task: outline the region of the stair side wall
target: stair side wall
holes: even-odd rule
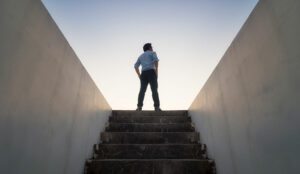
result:
[[[105,125],[111,112],[111,108],[104,97],[95,84],[40,0],[0,0],[0,7],[0,173],[11,174],[39,174],[43,173],[54,174],[83,174],[84,160],[91,157],[93,144],[99,142],[99,136]]]
[[[189,108],[189,113],[200,135],[202,142],[207,144],[209,157],[215,159],[218,174],[267,174],[300,173],[300,149],[300,125],[300,91],[300,20],[300,0],[260,0],[255,8],[207,81]]]

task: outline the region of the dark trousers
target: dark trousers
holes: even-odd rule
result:
[[[141,78],[140,80],[141,84],[140,90],[138,98],[138,102],[137,106],[140,107],[144,106],[143,105],[143,102],[145,94],[148,84],[149,82],[151,87],[152,92],[152,96],[154,103],[154,107],[158,107],[160,106],[159,95],[158,97],[157,87],[158,89],[157,77],[155,72],[156,71],[152,69],[150,70],[142,71]]]

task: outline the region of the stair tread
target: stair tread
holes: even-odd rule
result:
[[[195,132],[195,129],[187,110],[167,111],[158,112],[152,111],[143,111],[113,110],[104,132],[101,132],[101,142],[94,145],[94,152],[93,159],[87,160],[86,167],[87,174],[137,174],[135,173],[144,174],[208,174],[213,173],[213,168],[214,162],[206,158],[206,149],[205,145],[200,143],[200,137],[198,132]]]
[[[203,155],[205,151],[203,149],[201,144],[179,145],[174,144],[170,145],[166,144],[160,144],[156,145],[150,144],[146,144],[132,145],[134,144],[126,145],[115,145],[103,144],[99,144],[94,146],[94,150],[97,159],[154,159],[203,159]]]
[[[119,110],[113,110],[112,113],[112,115],[145,115],[158,116],[163,115],[167,116],[178,115],[186,116],[187,114],[187,110],[167,110],[158,112],[154,111],[146,110],[141,111]]]
[[[114,133],[118,134],[122,133],[127,134],[144,134],[142,133],[147,134],[168,134],[181,133],[185,134],[186,133],[193,133],[198,134],[198,132],[194,132],[196,131],[192,132],[101,132],[104,133]]]
[[[111,117],[115,117],[120,118],[124,117],[125,118],[129,118],[142,117],[157,118],[161,117],[166,118],[172,118],[176,117],[183,118],[187,118],[191,116],[174,115],[167,116],[163,115],[154,116],[140,115],[115,115],[113,116],[109,116]]]
[[[114,174],[151,174],[212,174],[211,169],[211,163],[207,160],[183,159],[139,159],[119,160],[121,159],[108,160],[98,160],[92,161],[87,165],[89,170],[94,174],[109,174],[107,173]]]
[[[117,144],[115,143],[134,144],[151,144],[174,143],[172,144],[179,143],[194,143],[192,144],[198,143],[200,139],[199,137],[199,133],[195,132],[102,132],[101,135],[101,139],[104,144],[108,144],[110,143]]]
[[[154,116],[156,117],[150,116],[113,116],[109,117],[109,122],[112,123],[191,123],[191,117],[177,116]]]
[[[114,123],[109,123],[111,124],[126,125],[150,125],[154,126],[159,125],[192,125],[192,123],[126,123],[112,122]]]
[[[173,134],[198,134],[198,132],[194,132],[196,131],[192,132],[103,132],[100,134],[116,134],[114,135],[120,134],[118,135],[125,134],[123,135],[128,134],[141,134],[139,135],[144,134],[149,134],[147,135],[153,134],[151,135],[160,134],[170,135]]]
[[[103,145],[104,146],[140,146],[138,145],[147,146],[199,146],[203,145],[201,143],[195,144],[184,144],[186,143],[179,144],[175,144],[169,143],[171,144],[97,144],[101,146]]]
[[[209,162],[211,160],[205,159],[92,159],[94,160],[90,160],[95,162],[98,161],[146,161],[144,162],[151,161],[188,161],[199,162],[197,161],[203,162],[201,161],[205,162]]]

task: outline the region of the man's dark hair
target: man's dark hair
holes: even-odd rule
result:
[[[149,48],[153,48],[152,47],[151,43],[146,43],[143,47],[144,52],[151,49]]]

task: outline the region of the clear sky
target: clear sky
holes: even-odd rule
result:
[[[88,0],[42,0],[52,16],[89,73],[113,109],[135,109],[140,85],[139,80],[134,70],[133,66],[138,56],[143,53],[142,48],[144,43],[148,42],[152,43],[154,51],[156,51],[160,60],[159,65],[158,89],[162,109],[188,109],[194,99],[223,55],[256,4],[259,0]],[[153,104],[150,86],[148,86],[144,103],[144,109],[153,109]]]

